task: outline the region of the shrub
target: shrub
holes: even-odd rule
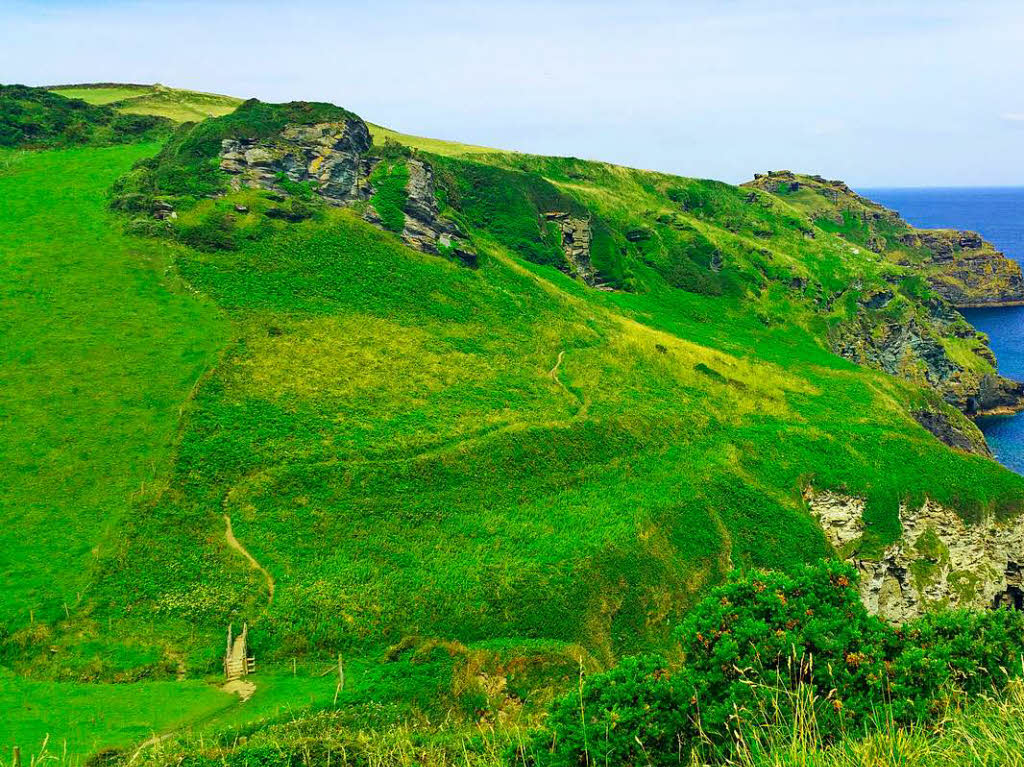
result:
[[[1021,655],[1024,651],[1024,616],[1017,612],[938,612],[896,629],[866,612],[856,590],[856,571],[833,560],[794,573],[756,572],[737,578],[715,590],[691,612],[676,632],[681,658],[674,666],[655,656],[628,658],[617,668],[581,682],[582,687],[551,705],[547,731],[534,736],[531,756],[541,764],[574,765],[594,763],[637,764],[674,764],[699,745],[713,757],[729,758],[737,730],[762,721],[792,721],[797,715],[797,701],[810,702],[819,734],[827,742],[870,723],[880,714],[896,724],[926,721],[945,711],[949,697],[1001,689],[1012,676],[1021,676]]]
[[[107,145],[162,138],[172,131],[172,122],[165,118],[145,115],[122,115],[110,106],[88,104],[80,99],[70,99],[43,89],[18,85],[0,86],[0,147],[53,148],[87,145]]]
[[[685,711],[679,704],[679,680],[671,675],[664,660],[657,656],[628,657],[617,667],[584,685],[582,677],[580,689],[553,703],[548,723],[551,736],[540,735],[535,742],[537,750],[545,750],[556,764],[660,764],[675,761],[680,735],[686,730]]]
[[[855,589],[856,571],[843,563],[827,562],[794,575],[776,572],[752,574],[723,586],[696,607],[679,628],[676,635],[692,677],[691,714],[713,741],[727,743],[733,718],[758,711],[758,697],[767,689],[795,689],[799,684],[811,685],[823,706],[818,718],[825,735],[838,733],[846,724],[862,721],[885,696],[886,663],[895,655],[898,643],[895,633],[884,623],[866,612]]]
[[[902,641],[902,651],[893,664],[891,683],[891,695],[894,718],[898,721],[909,721],[933,715],[945,707],[945,694],[951,692],[970,696],[1002,689],[1010,678],[1021,676],[1024,648],[1024,615],[1017,611],[1002,609],[984,612],[942,611],[929,614],[895,631]]]
[[[187,245],[206,251],[223,250],[230,250],[236,248],[235,228],[230,216],[226,213],[219,211],[215,211],[202,218],[197,224],[190,226],[180,226],[179,233],[180,240]]]

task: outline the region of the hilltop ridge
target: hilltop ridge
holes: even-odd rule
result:
[[[1018,409],[1024,404],[1024,387],[999,376],[988,343],[954,311],[955,298],[1001,302],[1024,291],[1019,268],[976,236],[918,230],[841,183],[779,171],[757,179],[747,187],[772,193],[768,198],[752,192],[732,200],[727,185],[679,180],[692,186],[680,187],[668,177],[623,220],[613,221],[585,198],[595,172],[613,176],[624,172],[655,180],[660,176],[605,165],[468,148],[440,154],[399,143],[399,135],[380,132],[374,145],[368,125],[350,112],[315,104],[266,105],[252,99],[231,116],[206,123],[172,140],[152,165],[123,180],[116,205],[164,220],[174,207],[194,208],[196,197],[259,188],[280,198],[268,210],[263,197],[255,197],[241,230],[226,197],[201,216],[170,227],[182,237],[220,247],[237,247],[237,238],[256,236],[252,221],[299,221],[312,215],[311,201],[357,208],[366,220],[400,234],[406,243],[424,252],[449,254],[474,265],[478,257],[468,232],[484,229],[531,262],[557,268],[603,290],[648,291],[639,267],[651,267],[674,287],[692,292],[752,297],[773,282],[830,325],[826,338],[832,350],[850,359],[929,386],[968,415]],[[922,411],[919,421],[956,447],[987,452],[977,432],[932,410]],[[814,261],[835,248],[843,240],[849,280],[837,280],[831,266],[815,273]],[[781,260],[766,244],[786,242]],[[801,250],[818,253],[808,258],[790,255]],[[717,237],[707,237],[706,225],[717,227]]]
[[[122,114],[110,106],[90,104],[79,99],[69,99],[42,89],[19,85],[0,85],[0,148],[18,148],[39,149],[72,146],[122,144],[156,140],[167,136],[172,128],[172,122],[160,116]]]
[[[108,106],[124,114],[150,115],[164,117],[175,122],[195,122],[211,117],[228,115],[244,100],[230,96],[169,87],[161,84],[113,83],[90,83],[45,86],[45,90],[69,98],[83,100],[91,104]]]

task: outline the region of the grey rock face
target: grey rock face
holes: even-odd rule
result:
[[[597,273],[591,262],[592,231],[588,220],[576,217],[564,212],[548,212],[543,215],[547,220],[555,222],[560,228],[562,239],[562,247],[564,252],[569,273],[579,278],[588,285],[601,288],[605,286],[598,284]]]
[[[232,185],[282,191],[279,179],[282,174],[294,183],[313,182],[317,193],[329,203],[340,205],[369,196],[369,186],[363,182],[375,163],[364,156],[372,144],[366,124],[357,119],[338,122],[286,126],[275,139],[225,139],[222,143],[220,168],[236,177]]]
[[[440,216],[436,200],[433,171],[430,165],[418,159],[409,159],[407,163],[409,180],[406,186],[407,199],[404,207],[405,219],[402,236],[406,243],[424,252],[439,253],[442,248],[451,250],[454,255],[468,265],[475,265],[477,257],[456,224]]]
[[[831,339],[833,351],[852,361],[878,369],[892,375],[930,386],[940,393],[947,402],[968,415],[985,413],[1016,412],[1024,402],[1024,386],[1001,376],[990,374],[981,375],[963,367],[950,355],[941,339],[941,335],[977,335],[973,329],[961,322],[962,333],[945,313],[952,311],[948,304],[940,303],[933,310],[933,316],[920,323],[915,318],[905,322],[888,320],[872,315],[870,310],[886,305],[888,292],[879,292],[870,297],[862,304],[866,308],[858,318],[839,327]],[[994,366],[995,357],[985,343],[975,345],[974,353]]]
[[[991,452],[980,431],[969,420],[959,424],[945,412],[930,410],[920,410],[912,412],[913,417],[927,430],[941,441],[950,446],[964,451],[991,457]]]
[[[906,622],[936,607],[983,609],[1007,605],[1019,609],[1024,605],[1022,585],[1022,566],[1024,562],[1024,517],[1000,524],[992,519],[969,526],[953,511],[927,499],[920,507],[900,506],[901,536],[876,559],[860,558],[854,551],[864,530],[863,515],[865,504],[862,499],[835,493],[809,490],[807,494],[809,506],[833,547],[859,570],[861,599],[870,611],[893,623]]]
[[[282,177],[294,183],[310,183],[318,196],[330,205],[343,206],[370,199],[374,192],[369,178],[378,160],[367,155],[372,145],[372,139],[365,123],[356,118],[335,122],[286,126],[278,136],[268,139],[224,139],[220,155],[220,168],[232,176],[232,188],[256,188],[276,192],[283,199],[287,192],[282,183]],[[455,223],[440,216],[436,201],[432,169],[427,162],[411,158],[407,163],[409,174],[404,226],[401,235],[406,244],[423,252],[435,254],[450,252],[468,265],[476,265],[476,254]],[[363,217],[368,221],[382,227],[380,217],[370,206]]]

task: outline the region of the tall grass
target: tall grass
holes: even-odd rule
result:
[[[1024,684],[1015,681],[1001,695],[953,704],[935,725],[899,727],[884,719],[875,722],[866,733],[850,732],[834,743],[823,742],[814,709],[821,703],[808,688],[777,692],[776,706],[767,705],[758,718],[737,726],[735,754],[722,762],[698,751],[679,754],[678,764],[690,767],[947,767],[1014,767],[1024,764]],[[510,767],[527,763],[543,765],[543,753],[525,759],[516,755],[528,738],[520,722],[460,726],[444,722],[412,721],[385,729],[354,729],[323,717],[298,719],[246,735],[163,740],[110,755],[139,767],[168,767],[182,763],[234,765],[257,764],[268,766],[317,767],[328,764],[338,767]],[[21,767],[76,767],[82,762],[49,737],[35,753],[22,753]],[[11,753],[0,754],[0,767],[15,767]]]
[[[807,687],[790,692],[779,691],[779,695],[793,696],[796,716],[784,718],[778,714],[784,707],[764,711],[761,722],[743,727],[736,733],[737,754],[728,764],[739,767],[940,767],[1024,765],[1024,684],[1014,680],[1000,696],[952,703],[936,724],[899,727],[884,719],[875,722],[866,734],[850,733],[834,744],[826,744],[820,736],[815,710],[819,703]],[[692,767],[707,767],[714,763],[694,754],[691,763]]]

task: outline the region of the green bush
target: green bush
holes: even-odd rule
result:
[[[234,225],[229,214],[221,211],[216,211],[206,216],[193,226],[181,226],[179,230],[179,239],[186,244],[204,251],[231,250],[237,247]]]
[[[943,611],[930,614],[895,631],[902,644],[901,652],[893,664],[890,689],[894,718],[898,721],[911,721],[931,716],[943,707],[942,694],[945,688],[971,697],[1003,688],[1010,678],[1021,676],[1024,648],[1024,616],[1018,611],[1002,609],[985,612]]]
[[[881,714],[899,724],[927,721],[944,711],[950,697],[1001,689],[1011,676],[1020,676],[1024,639],[1024,617],[1014,611],[932,613],[897,630],[866,612],[856,591],[856,571],[835,561],[808,567],[796,574],[753,572],[716,589],[689,614],[676,632],[681,660],[673,665],[655,656],[629,657],[616,669],[581,682],[581,687],[552,704],[546,730],[535,735],[530,756],[542,764],[675,764],[697,746],[722,760],[730,755],[738,726],[781,717],[785,721],[794,717],[795,697],[786,693],[799,689],[811,692],[818,730],[826,742],[866,726]]]
[[[627,657],[619,666],[585,684],[553,705],[548,722],[549,731],[535,739],[536,750],[550,757],[550,763],[571,765],[588,764],[621,764],[669,763],[677,752],[678,736],[688,728],[686,709],[679,705],[679,679],[670,674],[662,657],[652,656]]]

